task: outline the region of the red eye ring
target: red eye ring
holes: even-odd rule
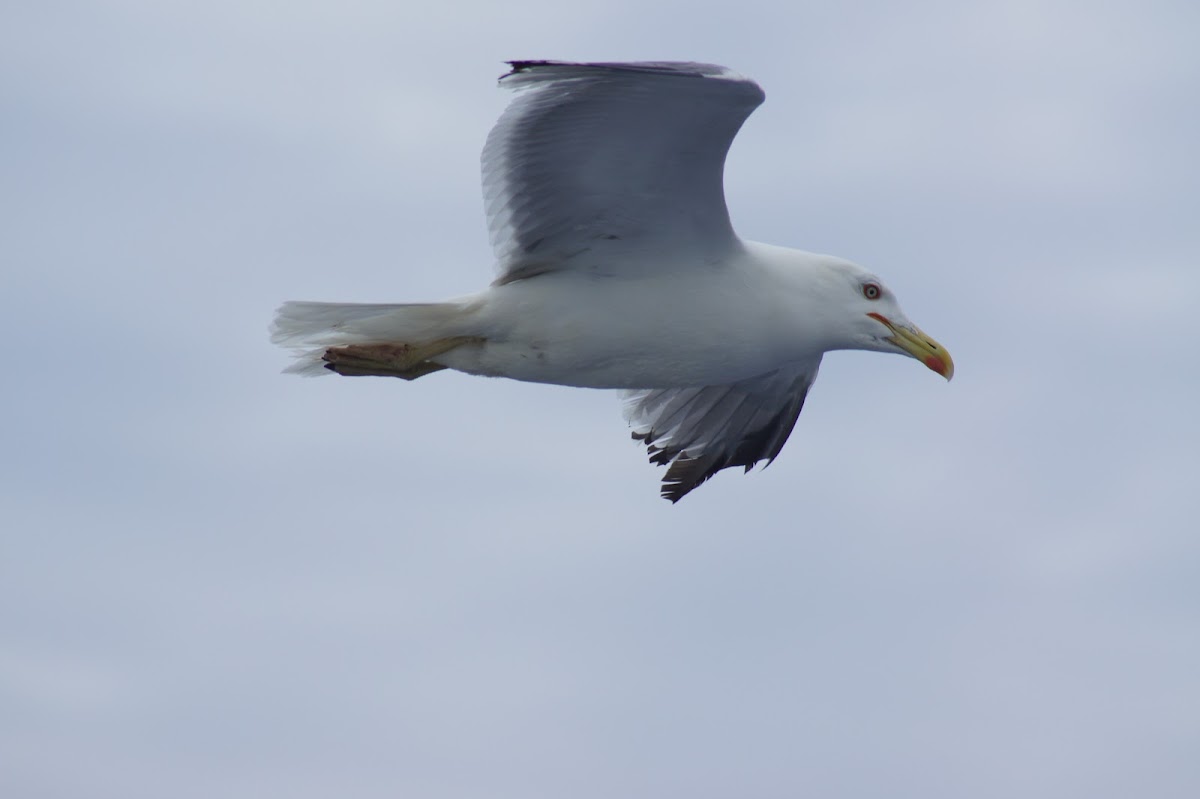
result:
[[[882,296],[882,289],[877,283],[869,282],[862,285],[862,290],[863,296],[867,299],[872,301],[877,300]]]

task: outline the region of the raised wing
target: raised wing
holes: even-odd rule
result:
[[[674,503],[722,469],[742,465],[747,472],[761,460],[771,461],[778,455],[795,425],[808,390],[815,379],[820,363],[819,357],[814,360],[796,364],[750,379],[727,385],[687,388],[622,391],[626,418],[633,428],[633,438],[646,444],[653,464],[668,465],[661,491],[662,496]]]
[[[765,98],[756,83],[716,65],[665,62],[580,64],[544,61],[515,61],[500,85],[520,90],[490,133],[482,155],[483,190],[491,240],[498,259],[499,284],[558,269],[583,269],[606,275],[620,265],[622,252],[637,252],[635,263],[655,262],[655,253],[670,255],[670,263],[679,263],[691,252],[711,258],[737,246],[724,201],[723,170],[727,149],[746,118]]]

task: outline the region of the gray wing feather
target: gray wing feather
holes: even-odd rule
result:
[[[578,64],[540,61],[516,61],[500,85],[520,90],[490,133],[482,155],[483,190],[492,244],[497,256],[502,283],[562,268],[590,269],[601,274],[618,266],[621,252],[719,255],[737,245],[724,201],[723,171],[726,152],[743,122],[765,97],[758,85],[719,66],[685,63]]]
[[[747,471],[762,460],[771,461],[779,454],[796,423],[808,391],[816,377],[820,362],[819,358],[810,362],[796,364],[750,379],[726,385],[687,388],[622,391],[626,417],[633,428],[633,438],[647,445],[652,463],[668,466],[660,493],[674,503],[722,469],[741,465]]]

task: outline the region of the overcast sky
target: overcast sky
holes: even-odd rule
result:
[[[111,0],[6,4],[0,15],[0,328],[7,346],[0,404],[0,793],[7,797],[137,799],[282,796],[447,799],[674,797],[1168,798],[1200,796],[1200,445],[1196,308],[1200,289],[1200,6],[1193,2],[744,2],[472,3]],[[884,276],[914,320],[949,348],[958,370],[950,385],[909,359],[856,352],[829,356],[788,446],[767,471],[723,473],[674,507],[658,497],[659,472],[630,440],[613,394],[440,374],[414,382],[281,376],[288,357],[266,340],[272,311],[282,300],[421,301],[474,292],[492,278],[478,182],[478,149],[506,99],[494,83],[508,58],[704,60],[758,79],[769,97],[743,128],[728,161],[727,198],[742,236],[850,257]]]

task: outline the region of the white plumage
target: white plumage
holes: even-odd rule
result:
[[[756,84],[719,66],[685,63],[582,64],[514,61],[500,83],[519,91],[488,137],[482,156],[484,197],[498,274],[491,287],[477,294],[441,303],[396,305],[285,303],[275,321],[273,341],[302,351],[293,371],[396,376],[411,379],[442,369],[535,382],[624,390],[626,416],[656,463],[669,464],[662,495],[675,502],[720,469],[774,459],[790,434],[825,351],[854,348],[909,354],[949,378],[953,368],[947,352],[909,322],[878,278],[841,259],[740,240],[729,222],[722,185],[725,155],[741,124],[765,96]]]

